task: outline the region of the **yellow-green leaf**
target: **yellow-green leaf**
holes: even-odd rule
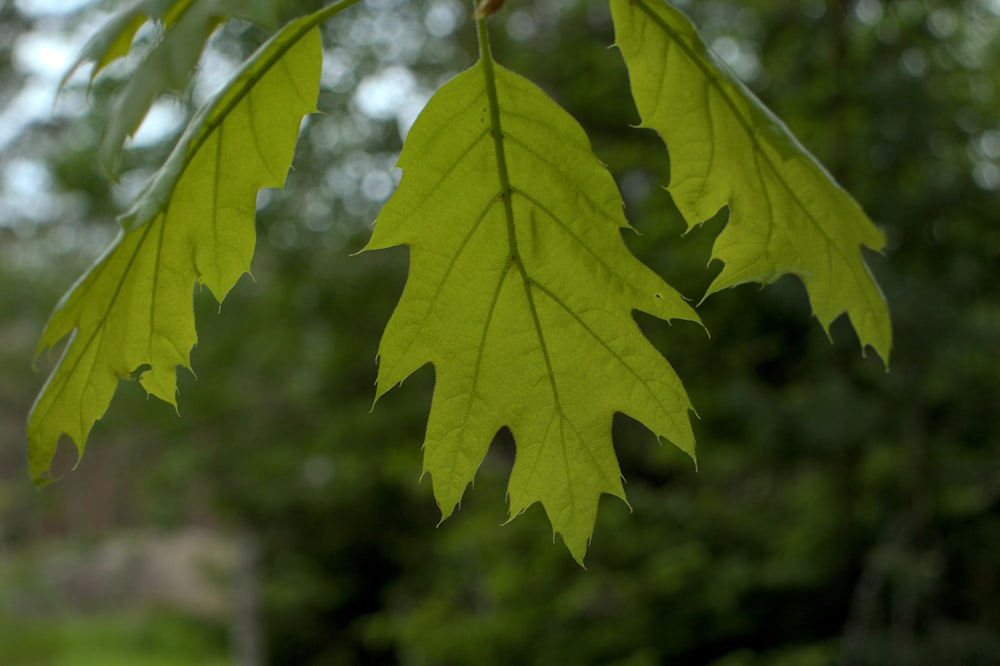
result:
[[[631,315],[637,309],[667,320],[677,318],[699,321],[695,313],[673,289],[629,253],[620,232],[628,227],[614,180],[593,154],[583,128],[532,83],[492,63],[486,53],[479,63],[443,86],[430,101],[408,135],[399,162],[403,174],[400,186],[378,217],[368,249],[408,244],[411,266],[405,289],[380,342],[377,393],[379,397],[425,363],[434,364],[436,382],[424,447],[424,470],[432,476],[434,495],[445,518],[454,511],[499,428],[509,427],[518,449],[508,488],[512,517],[539,501],[574,557],[582,562],[594,525],[599,498],[605,492],[625,499],[621,476],[611,439],[614,412],[629,414],[694,457],[687,395],[671,366],[644,337]]]
[[[687,18],[663,0],[610,0],[617,43],[628,67],[632,92],[644,126],[658,131],[670,153],[671,172],[670,193],[690,227],[704,222],[728,204],[729,221],[713,247],[713,258],[723,261],[725,267],[709,287],[708,294],[746,282],[770,283],[786,273],[798,276],[805,284],[815,316],[826,330],[840,314],[847,312],[863,349],[870,344],[887,364],[891,346],[891,324],[885,300],[862,258],[861,248],[882,249],[885,238],[855,202],[773,114],[708,50]]]
[[[60,436],[68,434],[81,454],[91,426],[106,411],[119,379],[136,373],[145,390],[175,405],[177,366],[189,366],[189,353],[196,340],[192,300],[195,283],[206,285],[219,301],[249,267],[255,243],[254,222],[257,189],[283,185],[292,156],[302,117],[315,109],[320,77],[321,45],[316,23],[331,13],[331,8],[289,23],[254,54],[227,87],[194,118],[168,159],[121,221],[122,229],[115,241],[56,307],[39,343],[39,352],[70,336],[65,352],[33,406],[28,422],[29,468],[37,482],[44,482]]]

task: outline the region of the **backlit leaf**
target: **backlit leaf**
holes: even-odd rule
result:
[[[712,217],[724,206],[729,205],[729,221],[713,247],[713,256],[726,264],[707,293],[748,282],[770,283],[784,274],[794,274],[804,282],[815,315],[826,331],[838,316],[846,311],[864,348],[870,344],[887,364],[891,345],[891,326],[886,302],[862,258],[861,246],[881,250],[885,239],[860,208],[786,128],[705,46],[687,17],[662,0],[610,0],[617,42],[628,68],[634,98],[644,125],[659,132],[670,153],[671,172],[670,193],[691,228]]]
[[[192,300],[193,285],[204,284],[220,301],[239,277],[249,270],[255,241],[254,222],[257,189],[283,185],[303,115],[315,110],[320,75],[321,48],[317,22],[333,12],[328,9],[292,22],[259,49],[224,90],[195,117],[169,157],[121,221],[122,231],[103,255],[56,307],[39,343],[39,352],[70,336],[66,350],[32,408],[28,423],[30,471],[37,482],[43,482],[61,435],[69,435],[81,454],[91,426],[106,411],[119,379],[136,373],[145,390],[170,403],[175,404],[177,366],[189,366],[189,353],[196,340]]]
[[[434,495],[445,518],[454,511],[498,430],[506,425],[515,437],[517,453],[509,484],[510,514],[515,516],[539,501],[574,557],[581,563],[593,530],[599,498],[605,492],[624,499],[621,474],[612,444],[613,413],[626,412],[694,457],[688,397],[672,368],[643,335],[631,315],[637,309],[664,319],[699,319],[678,294],[630,254],[620,235],[626,223],[619,193],[610,174],[597,160],[581,127],[531,82],[492,63],[486,54],[480,62],[439,89],[410,130],[399,161],[403,174],[400,186],[379,215],[368,249],[404,244],[410,247],[410,272],[403,294],[380,342],[377,392],[379,397],[427,362],[435,367],[436,383],[424,447],[424,470],[432,476]]]

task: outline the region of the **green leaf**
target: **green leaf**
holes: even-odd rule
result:
[[[162,40],[153,47],[130,78],[116,100],[113,111],[101,139],[99,155],[106,172],[113,173],[117,168],[122,148],[126,138],[134,134],[156,99],[167,91],[181,91],[187,86],[190,75],[198,61],[209,37],[223,19],[211,11],[209,3],[194,3],[180,12],[175,22],[169,25]]]
[[[109,64],[115,60],[126,55],[138,30],[149,18],[162,16],[175,0],[138,0],[121,9],[110,19],[101,28],[84,46],[61,80],[59,88],[63,88],[72,74],[86,62],[94,62],[94,67],[91,74],[91,81]],[[190,0],[184,0],[184,5],[189,4]]]
[[[94,36],[89,39],[61,80],[59,88],[64,87],[70,76],[85,63],[93,61],[94,67],[90,76],[91,81],[111,62],[126,55],[130,49],[136,33],[149,20],[159,20],[166,29],[173,25],[193,4],[195,0],[137,0],[122,8],[109,19]],[[241,17],[270,29],[277,28],[279,5],[271,0],[200,0],[197,4],[201,15],[223,17]]]
[[[674,370],[646,339],[631,316],[638,309],[664,319],[699,319],[681,296],[630,254],[620,235],[627,226],[615,181],[594,155],[582,127],[532,83],[492,63],[485,49],[480,62],[442,87],[430,101],[408,134],[399,162],[403,174],[400,186],[378,217],[368,249],[408,244],[411,264],[405,289],[379,343],[378,397],[426,363],[433,363],[437,379],[424,444],[424,472],[431,474],[435,498],[445,519],[454,511],[499,428],[508,427],[516,440],[517,454],[509,484],[510,516],[539,501],[574,557],[582,562],[594,525],[600,494],[625,497],[611,435],[614,412],[629,414],[694,457],[694,441],[689,419],[690,402]]]
[[[244,18],[269,28],[275,27],[279,7],[269,0],[140,0],[119,11],[84,47],[63,78],[60,87],[64,86],[69,77],[85,62],[95,62],[90,81],[112,61],[127,54],[137,31],[149,19],[160,22],[165,30],[161,39],[151,48],[116,99],[114,108],[101,140],[100,155],[105,170],[110,173],[115,171],[125,139],[134,134],[154,102],[165,93],[185,90],[210,36],[218,26],[231,18]]]
[[[247,62],[226,88],[194,118],[168,159],[121,220],[122,229],[115,241],[56,307],[39,343],[39,353],[70,335],[65,352],[33,406],[28,422],[29,468],[36,482],[43,482],[61,434],[69,435],[81,455],[91,426],[106,411],[119,379],[136,373],[145,390],[176,406],[176,366],[189,367],[189,353],[196,341],[192,301],[193,285],[204,284],[219,301],[250,266],[255,240],[254,221],[257,189],[282,186],[292,157],[302,117],[315,109],[320,77],[321,47],[317,23],[351,1],[294,21],[264,44]]]
[[[846,311],[864,348],[870,344],[887,364],[891,346],[891,325],[886,301],[861,257],[861,246],[881,250],[885,239],[861,209],[787,129],[705,46],[688,18],[662,0],[610,0],[617,42],[628,68],[633,95],[644,125],[659,132],[670,152],[671,173],[670,194],[691,228],[712,217],[724,206],[730,206],[729,221],[713,247],[713,258],[723,261],[726,266],[709,287],[708,294],[746,282],[769,283],[788,273],[798,276],[806,286],[814,314],[828,333],[831,322]]]

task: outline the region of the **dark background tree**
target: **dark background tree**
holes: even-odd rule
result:
[[[1000,440],[1000,305],[996,290],[1000,253],[1000,5],[989,0],[725,1],[682,3],[710,43],[856,197],[890,239],[886,253],[867,257],[890,302],[896,332],[891,371],[860,355],[850,325],[838,320],[830,343],[810,314],[803,288],[789,277],[763,290],[746,286],[716,295],[698,307],[713,337],[692,326],[639,319],[646,332],[677,368],[698,411],[699,471],[628,418],[615,420],[616,445],[633,511],[614,499],[603,501],[585,572],[550,540],[551,529],[537,506],[501,528],[513,444],[499,436],[458,513],[439,527],[428,482],[419,483],[420,447],[434,377],[426,368],[371,409],[377,340],[405,280],[405,250],[354,256],[397,175],[390,169],[416,103],[472,59],[474,40],[463,4],[377,0],[326,26],[327,64],[319,115],[310,118],[285,192],[262,195],[253,281],[244,278],[222,306],[198,296],[200,342],[192,357],[198,380],[182,372],[181,419],[128,383],[92,436],[87,457],[73,475],[40,493],[31,490],[24,464],[23,418],[43,376],[29,372],[31,349],[51,304],[109,237],[120,191],[99,176],[92,153],[116,77],[101,78],[88,111],[31,124],[3,148],[5,195],[14,191],[9,164],[39,164],[60,207],[41,220],[11,206],[0,212],[0,331],[4,368],[0,381],[0,571],[24,571],[57,536],[59,553],[128,530],[198,525],[215,533],[248,536],[257,546],[268,663],[535,664],[980,664],[1000,661]],[[540,84],[581,122],[621,186],[630,220],[643,234],[626,237],[634,252],[689,297],[699,299],[718,267],[706,268],[712,234],[705,228],[687,234],[661,185],[669,181],[669,163],[655,133],[627,127],[638,120],[603,2],[510,2],[491,22],[498,60]],[[70,18],[39,16],[9,1],[0,5],[0,84],[8,101],[31,79],[15,56],[23,35],[70,29]],[[43,571],[26,604],[23,577],[4,576],[5,624],[22,633],[33,616],[51,633],[53,605],[74,606]],[[165,153],[156,143],[126,153],[125,187]],[[234,24],[214,41],[216,51],[242,52],[263,35]],[[355,91],[381,81],[401,93],[380,105]],[[26,645],[24,663],[80,663]],[[221,621],[203,642],[217,646],[226,626]]]

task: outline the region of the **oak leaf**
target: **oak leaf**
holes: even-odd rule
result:
[[[294,20],[258,49],[221,93],[194,117],[167,160],[119,222],[123,228],[107,250],[57,305],[39,342],[39,354],[69,335],[65,351],[32,407],[28,420],[29,468],[36,483],[44,483],[60,436],[69,435],[81,455],[92,424],[106,412],[119,379],[135,375],[148,392],[176,406],[176,375],[178,366],[189,367],[189,352],[197,341],[192,300],[195,284],[205,285],[220,302],[239,277],[249,270],[255,243],[256,190],[282,186],[289,168],[303,115],[315,110],[320,81],[321,47],[317,23],[329,10]]]
[[[617,44],[628,67],[632,93],[644,125],[657,131],[669,149],[671,172],[669,192],[691,228],[705,221],[729,205],[729,220],[713,246],[712,257],[725,263],[723,269],[710,285],[708,294],[747,282],[771,283],[786,273],[796,275],[805,284],[815,316],[826,331],[839,314],[848,313],[863,349],[870,345],[887,364],[891,346],[891,325],[886,301],[860,254],[862,246],[877,250],[885,245],[884,237],[862,210],[776,116],[754,96],[705,45],[688,19],[677,9],[662,0],[610,0]]]
[[[620,231],[629,228],[615,181],[594,155],[581,126],[533,84],[486,59],[444,85],[432,98],[409,132],[399,162],[403,173],[400,186],[378,216],[368,249],[407,244],[411,263],[405,289],[380,341],[377,392],[379,397],[427,362],[434,365],[436,381],[424,446],[424,467],[444,518],[453,513],[498,430],[507,426],[516,441],[517,453],[509,483],[510,512],[512,517],[539,501],[574,557],[582,562],[594,525],[599,498],[604,493],[626,498],[612,442],[612,418],[617,411],[629,414],[694,457],[689,400],[674,370],[642,334],[631,314],[637,309],[665,319],[699,319],[678,293],[628,252]]]

